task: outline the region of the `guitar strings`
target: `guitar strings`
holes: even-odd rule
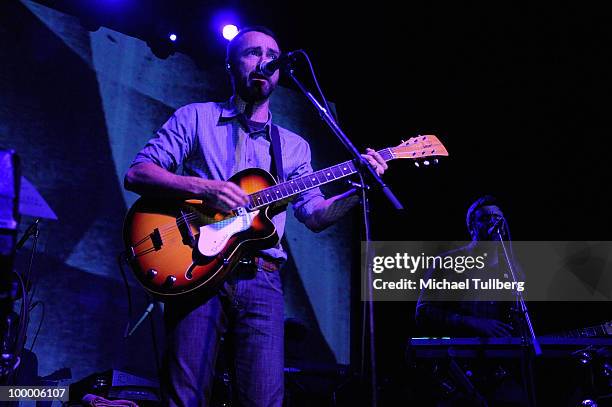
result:
[[[280,185],[272,185],[274,186],[267,187],[249,195],[251,202],[246,208],[251,211],[293,196],[303,191],[298,190],[296,192],[291,185],[291,192],[286,196],[278,197],[278,192],[276,195],[274,189]],[[178,219],[175,223],[180,226],[187,221],[196,219],[199,215],[196,213],[191,213],[184,216],[178,217]],[[175,222],[162,225],[158,228],[160,231],[165,231],[174,228],[174,223]],[[316,173],[308,174],[294,180],[286,181],[287,185],[290,182],[297,183],[299,189],[299,181],[303,178],[309,177]],[[332,180],[325,179],[327,180],[324,182],[320,182],[316,185],[312,185],[308,190],[324,184]],[[264,196],[273,197],[271,201],[265,202]],[[351,174],[342,174],[342,176],[334,179],[339,179]],[[347,165],[346,163],[342,163],[335,166]],[[329,171],[329,169],[317,171],[318,172],[325,171]],[[306,186],[307,186],[303,179],[301,182]],[[382,153],[387,149],[379,151]],[[259,194],[258,198],[254,194]],[[182,219],[186,217],[186,221]]]
[[[192,222],[189,222],[199,218],[199,214],[195,213],[191,213],[179,217],[176,222],[164,224],[157,228],[160,233],[160,237],[164,240],[168,242],[168,238],[176,234],[181,232],[179,227],[184,224],[189,223],[191,227]],[[152,235],[148,235],[133,245],[134,248],[139,246],[149,240],[152,240]],[[224,219],[214,223],[221,223],[221,224],[225,222],[229,223],[229,219]]]
[[[169,223],[162,227],[157,229],[160,230],[160,237],[163,243],[168,244],[173,243],[179,240],[176,235],[181,233],[179,225],[198,218],[199,217],[197,213],[191,213],[180,217],[176,222],[176,226]],[[136,253],[136,257],[138,257],[156,251],[155,247],[148,247],[140,252]],[[133,247],[133,248],[137,247],[146,242],[153,239],[150,235],[142,239],[136,244]],[[215,223],[229,223],[229,219],[225,219]]]
[[[252,204],[247,205],[247,209],[252,211],[264,206],[286,199],[302,191],[294,191],[291,185],[292,191],[288,196],[278,198],[274,193],[273,187],[278,187],[278,185],[273,185],[275,186],[268,187],[249,195]],[[199,214],[194,212],[177,217],[177,221],[164,224],[157,228],[160,233],[161,239],[166,238],[175,233],[180,232],[180,226],[183,225],[199,218]],[[151,235],[145,237],[131,247],[136,247],[151,239]],[[273,197],[271,201],[266,203],[264,197],[264,196]],[[320,182],[317,186],[327,183],[328,182]],[[221,223],[227,220],[224,219],[216,223]],[[293,181],[298,181],[303,177],[301,177]],[[255,196],[255,194],[259,194],[259,196]],[[263,203],[259,204],[260,200]],[[338,165],[344,165],[344,163]]]
[[[252,210],[286,199],[302,191],[294,191],[291,185],[292,191],[288,196],[278,198],[273,189],[279,185],[273,185],[249,195],[252,204],[248,205],[247,209]],[[199,214],[194,212],[177,217],[176,221],[161,225],[158,229],[161,239],[166,238],[179,232],[181,226],[199,218]],[[152,238],[149,234],[132,246],[133,247],[137,247]],[[268,203],[264,202],[259,204],[260,201],[264,201],[264,196],[270,196],[275,197]],[[317,172],[292,180],[298,183],[302,178],[311,176]],[[378,152],[382,154],[391,152],[389,148]],[[326,182],[320,182],[317,186],[313,185],[312,188],[326,183],[331,180],[326,180]],[[222,223],[228,219],[224,219],[216,223]],[[335,179],[341,178],[351,174],[343,174],[343,176]],[[346,163],[342,163],[335,166],[346,165]],[[320,170],[321,171],[327,171],[330,169]],[[259,193],[258,197],[254,196]],[[301,182],[306,185],[304,181]]]
[[[192,212],[181,216],[178,216],[176,221],[163,224],[157,228],[163,241],[170,237],[170,236],[180,232],[180,226],[189,223],[191,226],[191,222],[199,218],[200,214]],[[290,195],[280,198],[275,198],[271,201],[266,203],[261,194],[258,198],[253,196],[254,194],[249,195],[253,204],[247,205],[247,209],[252,211],[264,206],[280,201],[301,192],[292,191]],[[152,239],[151,235],[147,235],[132,246],[134,248],[139,246],[147,241]],[[257,191],[258,194],[265,193],[265,191],[269,190],[273,193],[266,196],[274,195],[272,189],[274,186]],[[213,223],[222,223],[228,220],[224,219]],[[260,201],[264,201],[262,204],[256,204]]]

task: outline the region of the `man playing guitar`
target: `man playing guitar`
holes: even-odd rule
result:
[[[226,180],[239,171],[253,167],[268,171],[282,180],[296,179],[312,172],[309,144],[302,137],[273,124],[269,108],[269,98],[278,83],[279,71],[268,77],[259,72],[258,67],[262,62],[278,58],[281,52],[274,34],[264,27],[243,29],[227,46],[226,67],[235,93],[226,103],[195,103],[179,108],[137,155],[125,177],[125,188],[147,197],[182,200],[195,199],[221,213],[227,213],[254,203],[240,186]],[[213,295],[188,295],[167,302],[165,309],[167,340],[164,386],[169,405],[209,405],[213,374],[221,337],[225,335],[232,355],[236,397],[239,405],[262,406],[281,406],[283,397],[283,296],[278,270],[287,257],[280,244],[257,252],[240,261],[232,273],[217,285]],[[317,186],[293,196],[292,202],[296,218],[313,231],[322,230],[336,221],[358,202],[358,197],[350,192],[326,199]],[[388,166],[379,153],[368,149],[364,157],[380,175]],[[272,222],[279,236],[283,234],[286,212],[281,210],[272,215]],[[156,229],[150,240],[159,246],[168,241],[163,230]],[[183,240],[195,239],[188,225],[182,236]],[[172,275],[164,283],[171,287],[176,280]],[[157,271],[149,269],[150,278],[155,279]],[[200,244],[200,251],[211,249]],[[182,174],[176,173],[180,166]]]

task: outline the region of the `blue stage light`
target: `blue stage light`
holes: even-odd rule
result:
[[[228,25],[223,26],[222,33],[223,37],[227,40],[229,41],[231,40],[237,35],[239,31],[237,26],[232,24],[228,24]]]

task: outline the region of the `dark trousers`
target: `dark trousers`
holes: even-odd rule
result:
[[[167,340],[167,349],[165,357],[165,395],[170,406],[210,406],[211,394],[215,371],[215,366],[222,336],[224,336],[224,346],[230,357],[235,401],[241,406],[282,406],[284,386],[284,352],[283,348],[284,304],[279,272],[270,272],[249,266],[242,266],[223,284],[218,293],[204,302],[176,301],[165,305],[165,321]]]

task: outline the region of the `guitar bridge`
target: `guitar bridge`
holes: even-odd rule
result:
[[[129,246],[128,251],[125,256],[125,259],[130,263],[136,260],[136,258],[142,256],[151,252],[160,250],[163,245],[163,240],[160,232],[158,228],[156,228],[149,235],[134,245],[133,246]],[[135,248],[150,240],[153,247],[147,247],[143,250],[137,253]]]

